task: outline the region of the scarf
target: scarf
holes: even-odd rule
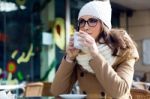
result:
[[[99,52],[104,58],[107,62],[109,66],[112,66],[114,63],[116,59],[116,56],[112,56],[112,51],[108,45],[104,44],[98,44],[98,48]],[[92,56],[88,53],[84,54],[79,54],[76,58],[78,64],[82,66],[82,68],[86,70],[91,73],[95,73],[94,72],[89,64],[89,62],[92,58]]]

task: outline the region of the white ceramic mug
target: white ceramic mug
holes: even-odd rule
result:
[[[78,41],[79,37],[77,34],[80,32],[75,32],[74,35],[74,47],[78,49],[82,49],[82,45],[81,47],[80,42],[79,39]]]

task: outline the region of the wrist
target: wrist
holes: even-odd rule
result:
[[[66,54],[65,60],[70,63],[73,63],[73,60],[67,55]]]
[[[97,55],[100,53],[94,52],[92,54],[91,52],[91,56],[94,58],[98,56]]]

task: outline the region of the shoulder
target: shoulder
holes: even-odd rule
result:
[[[128,31],[123,30],[123,37],[126,43],[129,47],[127,50],[128,50],[127,53],[128,51],[127,55],[128,53],[128,58],[135,58],[137,61],[139,58],[139,54],[137,48],[137,46],[135,42],[127,32]]]
[[[111,29],[110,31],[112,35],[115,35],[118,39],[119,40],[124,43],[124,46],[123,47],[125,48],[121,49],[120,49],[119,53],[122,57],[127,56],[128,59],[135,58],[137,61],[139,58],[139,56],[136,43],[134,41],[131,37],[127,32],[126,30],[122,29]]]

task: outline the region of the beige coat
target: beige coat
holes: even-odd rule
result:
[[[90,73],[82,69],[81,66],[80,66],[75,63],[69,63],[63,58],[58,70],[56,74],[56,76],[51,87],[51,93],[56,96],[60,95],[58,94],[69,93],[72,89],[72,87],[77,80],[78,80],[81,91],[81,93],[86,94],[87,94],[88,98],[94,99],[95,98],[104,98],[113,97],[113,99],[131,99],[130,90],[133,78],[134,70],[134,65],[137,58],[138,60],[138,53],[136,48],[128,50],[119,52],[121,56],[122,57],[118,57],[114,65],[113,66],[109,66],[103,56],[99,55],[98,55],[95,57],[90,61],[90,65],[93,70],[96,73],[94,74]]]

